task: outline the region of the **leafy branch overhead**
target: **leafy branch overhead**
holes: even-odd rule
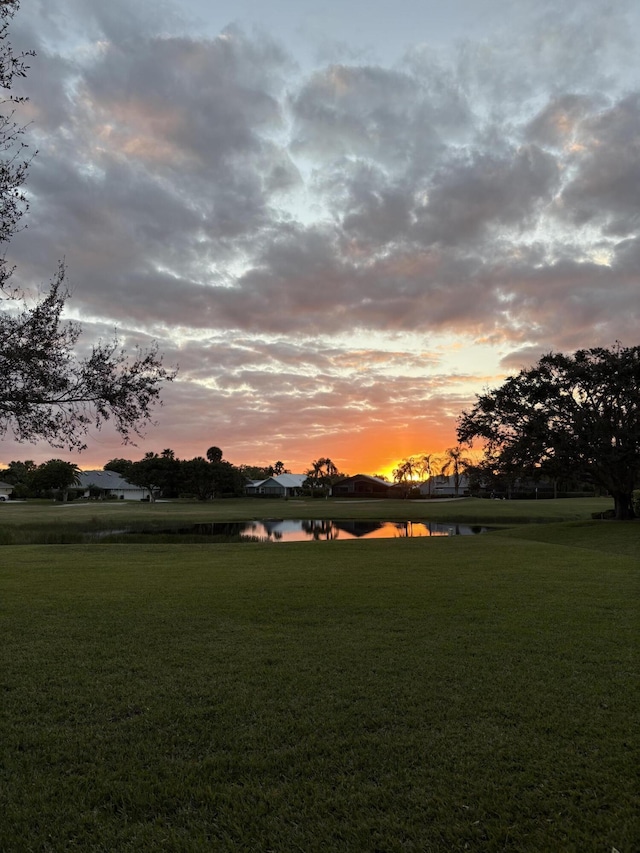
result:
[[[34,304],[27,304],[11,286],[12,269],[2,256],[0,265],[0,436],[10,432],[19,440],[34,441],[44,439],[54,446],[80,450],[87,446],[85,440],[89,428],[99,429],[106,421],[112,421],[125,444],[141,434],[151,422],[153,407],[159,402],[162,383],[174,379],[175,371],[164,367],[156,343],[147,349],[136,349],[131,356],[120,346],[119,338],[94,344],[88,356],[80,357],[75,350],[82,332],[79,324],[62,320],[69,294],[64,264],[60,264],[44,296]],[[18,229],[28,204],[22,188],[30,160],[24,156],[25,144],[22,139],[25,129],[14,121],[14,111],[22,100],[9,95],[1,102],[4,113],[0,118],[0,151],[4,156],[0,166],[0,242],[8,242]],[[0,87],[9,92],[15,77],[25,77],[27,69],[25,59],[29,54],[14,54],[8,38],[9,22],[20,4],[15,0],[0,4]]]

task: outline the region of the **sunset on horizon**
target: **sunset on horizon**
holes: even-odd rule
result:
[[[84,346],[116,335],[127,350],[156,341],[166,364],[179,370],[143,439],[124,447],[111,426],[89,431],[86,450],[78,454],[4,437],[0,462],[63,456],[85,469],[170,448],[182,459],[202,455],[215,444],[234,465],[269,465],[281,459],[290,471],[305,472],[313,459],[328,455],[343,473],[391,474],[401,458],[445,451],[456,444],[456,421],[480,393],[549,352],[636,342],[640,316],[637,146],[640,130],[637,60],[640,9],[636,4],[590,1],[574,4],[460,0],[435,9],[411,0],[366,4],[272,2],[83,2],[35,0],[22,3],[11,28],[16,48],[36,51],[16,92],[30,99],[18,109],[33,158],[25,184],[29,202],[27,228],[16,233],[6,251],[16,285],[33,297],[45,287],[62,259],[71,293],[66,315],[82,324]]]

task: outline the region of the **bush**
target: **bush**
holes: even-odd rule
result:
[[[616,514],[615,509],[608,509],[608,510],[597,512],[591,514],[592,519],[599,520],[610,520],[616,518]]]
[[[13,491],[11,497],[14,500],[24,500],[28,498],[33,496],[31,489],[26,485],[22,483],[18,483],[13,486]]]

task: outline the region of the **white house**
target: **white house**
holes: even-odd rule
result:
[[[149,496],[149,490],[130,483],[118,473],[107,470],[80,471],[79,478],[79,486],[84,492],[84,497],[90,497],[91,486],[98,489],[104,497],[116,498],[122,500],[147,500]]]
[[[1,481],[0,482],[0,501],[5,501],[9,499],[13,491],[13,487],[11,484]]]
[[[448,476],[439,474],[433,477],[430,488],[428,482],[421,483],[419,487],[420,493],[425,496],[430,495],[433,497],[451,497],[456,496],[455,483],[455,479],[453,475]],[[461,497],[469,495],[469,479],[467,475],[461,474],[459,478],[459,486],[457,495]]]
[[[301,474],[283,474],[271,476],[264,480],[251,481],[246,485],[246,495],[278,497],[291,497],[301,494],[303,487],[303,483],[307,479],[307,475]]]

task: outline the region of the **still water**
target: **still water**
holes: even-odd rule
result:
[[[353,520],[334,521],[326,520],[276,519],[267,519],[242,522],[228,522],[202,523],[162,532],[167,533],[172,532],[179,535],[192,534],[207,536],[234,537],[275,542],[370,539],[381,538],[445,537],[450,536],[482,534],[489,529],[478,525],[422,521],[387,522],[381,521]]]

